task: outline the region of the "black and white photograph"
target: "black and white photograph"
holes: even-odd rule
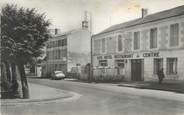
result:
[[[0,0],[0,97],[0,115],[184,115],[184,0]]]

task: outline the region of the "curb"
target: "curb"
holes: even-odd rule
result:
[[[60,91],[61,95],[59,94],[58,96],[54,96],[49,98],[39,99],[1,99],[0,105],[3,106],[12,106],[32,104],[38,104],[53,103],[62,102],[64,101],[75,100],[81,97],[81,95],[77,93],[69,91],[59,89],[55,88],[54,89],[61,91],[61,93]],[[47,85],[46,87],[48,87]]]
[[[15,99],[14,101],[10,101],[8,102],[4,100],[1,100],[1,106],[16,106],[21,105],[36,104],[45,104],[52,103],[65,102],[79,99],[81,96],[81,95],[74,92],[69,92],[70,95],[59,97],[44,99],[36,99],[32,100],[28,99],[29,100],[25,99]]]
[[[177,93],[184,94],[184,92],[180,90],[171,89],[167,89],[155,88],[145,87],[132,85],[126,85],[120,84],[116,86],[123,87],[128,87],[140,89],[145,89],[154,90],[165,91]]]

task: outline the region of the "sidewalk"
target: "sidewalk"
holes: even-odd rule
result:
[[[118,83],[118,86],[127,87],[131,87],[143,89],[147,89],[158,90],[169,91],[179,93],[184,93],[184,81],[172,81],[165,80],[162,84],[158,84],[158,81],[151,81],[147,82],[149,81],[145,82],[147,81],[133,82],[124,82]]]
[[[1,99],[1,104],[2,106],[9,105],[25,104],[36,103],[46,103],[56,101],[63,99],[71,98],[75,96],[75,93],[62,90],[49,87],[41,85],[40,85],[29,83],[30,97],[29,99]]]

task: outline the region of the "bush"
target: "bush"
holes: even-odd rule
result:
[[[99,76],[94,76],[93,79],[95,82],[119,82],[124,80],[124,76],[120,75],[113,76],[107,75],[105,76],[101,75]]]

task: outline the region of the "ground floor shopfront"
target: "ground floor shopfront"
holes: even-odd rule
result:
[[[184,51],[182,50],[171,50],[163,51],[165,50],[162,50],[158,51],[148,51],[134,52],[127,54],[119,54],[103,55],[99,55],[93,56],[93,74],[95,79],[97,79],[100,77],[104,77],[102,78],[108,77],[109,81],[111,79],[125,79],[129,81],[144,81],[157,80],[157,73],[159,69],[163,68],[164,70],[165,75],[165,79],[174,80],[184,80]]]

